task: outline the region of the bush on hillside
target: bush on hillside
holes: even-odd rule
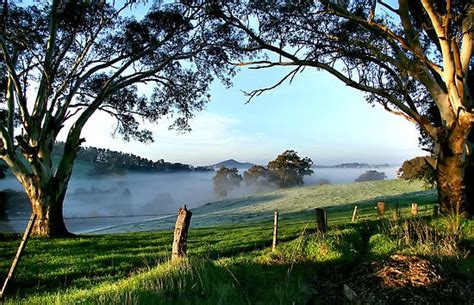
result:
[[[372,181],[383,180],[387,177],[384,172],[379,172],[375,170],[369,170],[362,174],[356,179],[355,178],[355,182]]]

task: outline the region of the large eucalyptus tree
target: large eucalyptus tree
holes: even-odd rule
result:
[[[358,0],[348,1],[274,0],[270,1],[244,1],[215,4],[212,9],[208,9],[209,14],[220,20],[230,35],[243,34],[247,38],[241,40],[241,50],[247,51],[254,58],[238,63],[256,69],[264,69],[279,66],[290,67],[289,73],[276,85],[249,92],[250,98],[257,96],[292,78],[307,67],[326,71],[348,86],[365,92],[368,103],[378,103],[388,111],[418,125],[422,132],[432,139],[437,160],[436,175],[438,192],[442,211],[446,213],[473,213],[472,181],[473,145],[472,126],[474,122],[473,101],[469,86],[472,81],[473,19],[474,5],[470,0],[402,0],[394,1]]]
[[[140,127],[142,119],[154,122],[163,116],[175,116],[173,127],[186,129],[193,112],[201,110],[209,99],[208,86],[215,75],[225,81],[233,71],[223,64],[226,58],[217,46],[224,44],[218,32],[212,32],[199,7],[187,8],[177,3],[147,2],[149,11],[143,14],[144,7],[137,7],[134,1],[96,1],[52,0],[48,1],[2,1],[0,19],[0,75],[1,79],[0,158],[5,161],[24,188],[38,217],[32,230],[36,234],[46,236],[63,236],[68,234],[63,218],[63,203],[76,154],[82,142],[81,131],[96,111],[102,111],[117,119],[118,132],[127,140],[152,141],[152,133]],[[60,131],[68,128],[63,154],[58,164],[53,164],[53,145]],[[140,94],[139,84],[154,85],[153,94]],[[142,18],[126,17],[141,13]]]

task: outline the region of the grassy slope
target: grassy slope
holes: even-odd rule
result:
[[[375,220],[374,203],[383,198],[388,204],[388,212],[397,202],[403,207],[414,201],[421,203],[433,203],[436,195],[431,191],[420,191],[422,184],[408,184],[402,181],[385,181],[381,182],[300,188],[212,203],[195,210],[188,241],[189,261],[177,266],[167,261],[171,250],[172,232],[168,230],[157,232],[81,236],[77,238],[52,240],[34,239],[30,241],[10,290],[7,303],[44,304],[245,304],[304,304],[314,296],[311,280],[318,269],[330,270],[331,266],[357,263],[375,257],[380,258],[396,251],[415,253],[411,247],[400,248],[395,240],[373,243],[374,237],[380,235]],[[329,206],[330,226],[334,229],[323,239],[311,233],[314,223],[312,209],[317,206]],[[0,273],[6,273],[18,243],[18,236],[12,236],[0,243]],[[275,254],[270,249],[272,229],[271,218],[273,208],[281,209],[280,247]],[[362,218],[372,221],[349,225],[353,202],[362,208]],[[455,262],[456,266],[464,264],[467,271],[472,265],[472,257],[465,261]],[[196,224],[200,226],[219,225],[218,227],[196,228]]]
[[[375,202],[382,200],[386,201],[388,211],[398,202],[401,208],[406,207],[412,202],[416,202],[420,204],[431,203],[436,200],[436,194],[434,190],[424,190],[422,182],[408,182],[397,179],[392,180],[334,185],[313,186],[281,190],[269,193],[262,193],[235,199],[225,200],[208,204],[198,208],[193,209],[192,227],[206,227],[227,224],[239,224],[271,220],[274,209],[279,209],[282,220],[304,220],[311,219],[314,215],[314,208],[321,207],[328,207],[330,225],[346,221],[350,217],[354,203],[360,207],[362,216],[368,212],[372,212]],[[143,223],[122,226],[98,232],[105,233],[166,230],[174,227],[175,217],[164,218]],[[337,217],[330,216],[334,212]]]

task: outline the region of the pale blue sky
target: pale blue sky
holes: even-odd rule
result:
[[[343,162],[353,162],[386,163],[398,164],[408,158],[423,154],[418,147],[418,134],[414,125],[397,116],[387,113],[379,105],[371,106],[366,103],[361,93],[354,89],[347,87],[327,73],[308,69],[296,77],[292,84],[286,84],[245,104],[247,99],[242,92],[273,84],[287,71],[281,68],[268,70],[253,70],[243,69],[234,80],[234,86],[228,89],[216,82],[212,87],[212,101],[203,112],[197,113],[190,126],[194,129],[189,133],[182,134],[166,129],[169,124],[166,120],[150,127],[155,133],[155,143],[147,145],[135,142],[124,142],[119,138],[111,138],[114,122],[103,115],[97,115],[86,125],[83,135],[88,141],[84,145],[97,146],[137,154],[154,160],[162,158],[168,161],[189,163],[195,165],[215,163],[230,158],[264,164],[286,149],[294,149],[302,156],[308,156],[317,164],[331,164]]]
[[[212,101],[203,112],[197,113],[191,125],[193,129],[190,133],[182,134],[168,130],[169,121],[164,120],[149,128],[154,132],[155,142],[149,145],[136,142],[123,142],[119,137],[111,138],[114,127],[113,120],[103,114],[96,114],[85,128],[82,135],[88,140],[84,145],[101,147],[128,152],[155,160],[163,158],[168,161],[202,165],[213,164],[228,158],[264,164],[286,149],[294,149],[302,156],[308,156],[317,164],[332,164],[344,162],[359,162],[400,164],[406,159],[425,153],[418,148],[418,132],[413,124],[386,112],[379,106],[372,107],[366,103],[361,92],[346,86],[325,72],[319,72],[309,68],[297,76],[291,85],[286,84],[245,104],[247,98],[240,90],[248,91],[271,85],[280,79],[288,70],[281,68],[275,68],[268,70],[254,70],[242,69],[234,80],[234,86],[228,90],[218,82],[213,84],[211,92]],[[140,15],[146,11],[141,7],[132,13]]]

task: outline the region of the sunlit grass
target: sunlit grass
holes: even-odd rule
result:
[[[416,185],[407,184],[406,192],[402,192],[405,182],[384,181],[384,182],[340,186],[339,193],[336,186],[318,188],[314,187],[294,189],[248,197],[241,202],[237,199],[208,205],[193,215],[188,240],[188,259],[177,265],[169,262],[172,239],[172,230],[149,232],[81,236],[71,239],[31,239],[8,293],[7,302],[30,304],[305,304],[315,296],[310,282],[317,271],[334,265],[355,264],[372,259],[380,259],[397,252],[429,256],[428,243],[412,244],[398,242],[403,236],[388,221],[397,203],[407,217],[411,201],[420,203],[420,215],[424,216],[424,204],[428,204],[427,215],[431,213],[431,206],[435,200],[433,191],[419,191]],[[9,235],[0,244],[0,272],[6,274],[19,242],[19,236]],[[437,256],[444,263],[462,273],[470,273],[473,267],[471,256],[464,257],[454,254],[453,258]],[[315,233],[314,212],[315,206],[327,206],[330,230],[325,234]],[[273,207],[280,206],[280,243],[276,252],[271,251]],[[243,206],[253,217],[239,222],[227,220],[225,211]],[[379,221],[374,208],[378,200],[386,201],[386,219]],[[465,242],[473,243],[472,221],[463,226]],[[294,205],[303,207],[296,198],[321,204],[299,211]],[[319,195],[330,191],[338,198],[332,206]],[[354,203],[360,208],[361,214],[356,223],[350,224]],[[378,185],[388,193],[384,195],[377,191],[371,198],[369,190]],[[205,228],[195,228],[200,215],[203,222],[214,226]],[[433,228],[443,229],[444,221],[431,220]],[[253,205],[267,207],[258,213],[249,212]],[[260,202],[256,198],[269,195],[273,199]],[[359,198],[347,203],[345,197]],[[213,216],[203,216],[206,208]],[[321,194],[310,199],[312,192]],[[274,198],[276,193],[284,197]],[[218,204],[225,212],[219,212]]]

